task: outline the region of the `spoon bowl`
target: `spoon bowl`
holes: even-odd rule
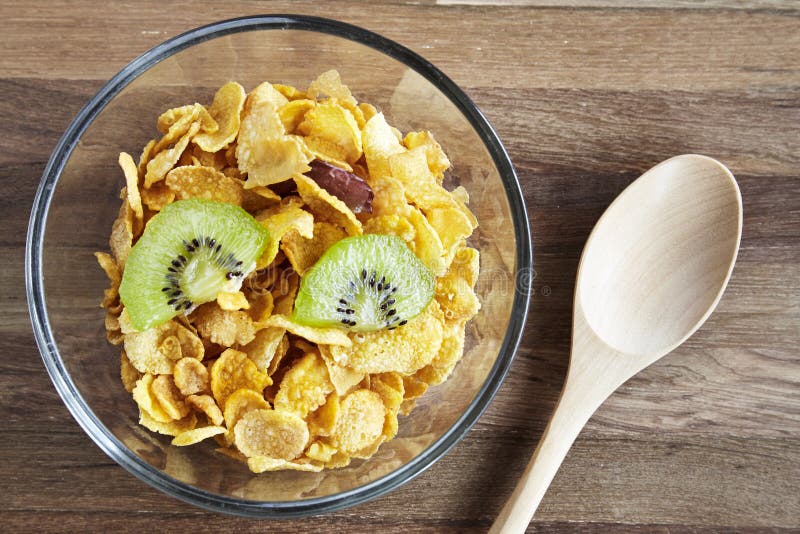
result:
[[[717,305],[729,280],[738,251],[742,225],[742,197],[734,177],[726,167],[712,158],[691,154],[673,157],[652,168],[626,188],[605,212],[594,228],[584,249],[578,271],[574,303],[572,346],[566,381],[553,415],[523,475],[490,531],[508,533],[524,532],[564,458],[585,423],[608,396],[631,377],[681,344],[702,325]]]
[[[607,210],[595,227],[584,249],[577,279],[575,301],[579,303],[589,325],[599,338],[614,349],[631,354],[662,356],[678,346],[704,322],[720,298],[733,268],[741,232],[741,197],[733,175],[718,161],[701,155],[682,155],[665,161],[649,170],[627,188]]]

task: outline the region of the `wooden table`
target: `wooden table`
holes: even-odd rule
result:
[[[2,52],[0,59],[0,213],[4,237],[0,241],[0,395],[3,410],[0,448],[1,530],[6,531],[272,531],[485,531],[506,499],[541,434],[557,398],[567,368],[574,275],[583,243],[598,216],[618,193],[644,170],[673,154],[700,152],[724,161],[739,179],[745,208],[742,248],[729,288],[710,321],[682,347],[626,384],[604,404],[581,434],[550,489],[530,530],[545,532],[715,532],[800,530],[800,107],[800,4],[789,0],[689,1],[517,0],[497,2],[424,1],[407,4],[395,2],[368,7],[360,2],[236,3],[198,1],[169,3],[1,2]],[[214,20],[266,12],[297,12],[338,18],[383,34],[424,55],[461,85],[491,120],[515,162],[527,200],[535,244],[535,295],[526,333],[508,378],[487,413],[454,450],[420,477],[390,495],[343,512],[292,522],[257,522],[208,513],[165,496],[129,475],[95,447],[67,412],[46,375],[34,342],[24,298],[23,255],[29,210],[42,170],[59,136],[81,106],[124,64],[164,39]]]

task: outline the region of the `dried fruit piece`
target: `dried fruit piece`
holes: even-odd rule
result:
[[[305,174],[313,179],[318,185],[341,200],[356,214],[362,212],[371,213],[374,193],[366,181],[350,172],[319,160],[315,160],[309,163],[310,170]]]

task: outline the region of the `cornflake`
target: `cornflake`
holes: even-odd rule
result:
[[[208,441],[223,456],[245,463],[253,473],[287,470],[311,472],[344,467],[354,458],[368,458],[397,434],[403,419],[430,388],[450,378],[463,355],[468,322],[480,311],[480,300],[475,288],[479,274],[479,253],[467,243],[479,223],[469,208],[469,194],[460,186],[451,191],[443,186],[451,160],[430,131],[399,132],[379,109],[366,102],[359,103],[334,69],[313,80],[306,90],[266,81],[248,91],[234,80],[220,87],[208,106],[195,102],[167,110],[154,120],[154,137],[143,148],[137,161],[124,151],[118,157],[123,183],[120,210],[110,229],[109,252],[94,253],[109,282],[101,301],[108,341],[120,346],[120,381],[138,407],[140,424],[150,431],[172,437],[172,446],[189,446]],[[254,269],[239,286],[226,288],[213,299],[146,331],[136,331],[118,293],[129,253],[152,217],[171,203],[193,197],[238,205],[270,231],[270,240]],[[291,318],[301,281],[330,247],[346,237],[364,233],[396,235],[436,275],[433,299],[423,312],[397,328],[357,334],[337,328],[319,328],[299,324]]]

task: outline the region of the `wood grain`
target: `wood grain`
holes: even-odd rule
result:
[[[201,2],[0,2],[3,38],[0,59],[0,228],[0,404],[3,408],[0,481],[6,503],[0,515],[4,531],[68,532],[89,531],[200,530],[342,532],[484,532],[511,492],[551,413],[566,373],[575,272],[583,243],[597,218],[623,188],[654,163],[680,152],[702,152],[727,164],[740,182],[745,209],[742,249],[728,289],[710,321],[681,348],[628,382],[599,409],[577,440],[542,503],[530,532],[787,532],[800,530],[800,261],[800,9],[796,2],[629,2],[555,1],[444,5],[392,2],[366,7],[361,2]],[[337,18],[377,31],[421,53],[462,85],[494,125],[517,167],[532,222],[535,250],[535,296],[522,346],[506,382],[480,422],[450,454],[412,482],[381,499],[335,514],[295,521],[261,522],[211,514],[164,496],[125,472],[95,447],[66,411],[42,366],[27,317],[23,272],[24,242],[30,206],[47,157],[70,120],[91,95],[126,62],[167,38],[213,20],[263,12],[300,12]]]

